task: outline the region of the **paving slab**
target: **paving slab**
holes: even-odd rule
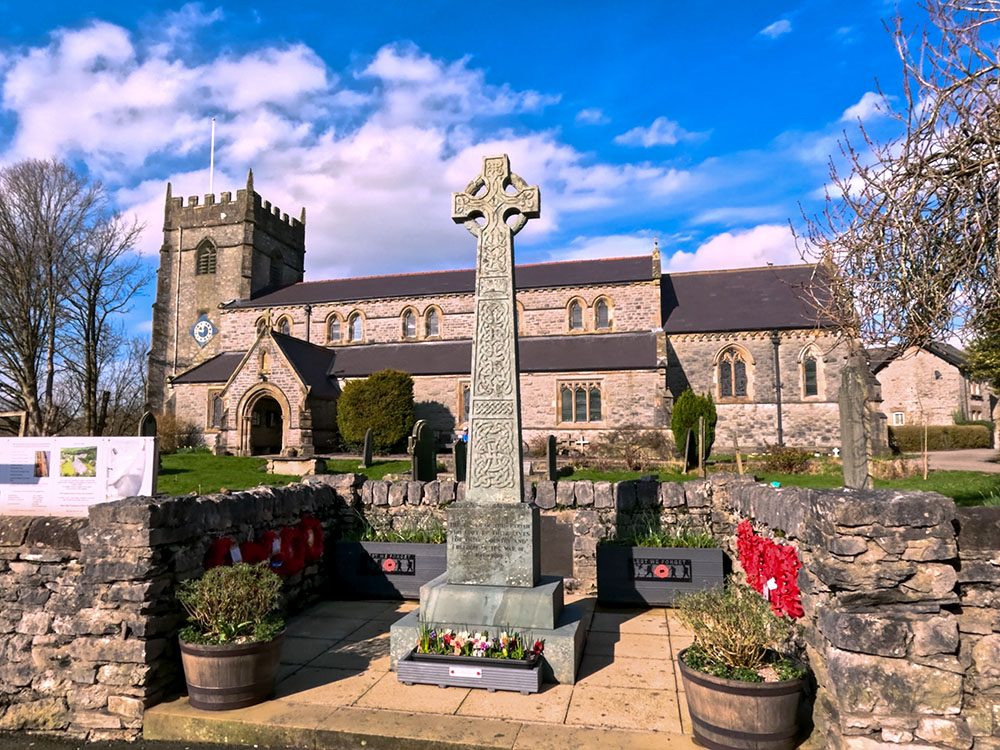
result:
[[[566,598],[587,611],[587,639],[577,685],[546,685],[535,695],[419,685],[403,686],[389,669],[389,625],[416,609],[417,602],[379,601],[327,601],[289,622],[275,699],[251,708],[210,713],[192,708],[184,697],[149,709],[145,715],[144,738],[335,750],[347,747],[369,747],[384,750],[606,750],[688,750],[694,748],[685,699],[676,674],[674,656],[691,638],[669,608],[614,608],[595,606],[594,598],[575,593]]]

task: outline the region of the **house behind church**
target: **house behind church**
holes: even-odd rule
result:
[[[216,451],[244,454],[324,452],[336,444],[335,406],[342,382],[391,367],[413,374],[417,414],[446,436],[461,432],[468,420],[474,276],[471,269],[304,282],[304,210],[300,220],[290,219],[255,193],[251,173],[244,191],[184,200],[167,195],[149,369],[150,406],[197,424]],[[716,446],[723,451],[737,433],[742,447],[782,444],[824,449],[839,444],[838,388],[847,350],[819,320],[811,299],[815,268],[807,265],[674,274],[661,274],[659,252],[647,256],[521,265],[515,269],[524,437],[556,434],[561,440],[591,440],[611,430],[659,430],[669,432],[672,401],[687,388],[714,395],[719,416]]]

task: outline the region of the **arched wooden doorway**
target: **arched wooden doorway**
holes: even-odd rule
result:
[[[282,453],[287,444],[289,411],[287,400],[280,390],[270,385],[266,385],[246,395],[240,409],[240,454],[245,455],[276,455]]]

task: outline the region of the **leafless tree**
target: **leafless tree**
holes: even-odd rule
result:
[[[95,393],[100,371],[101,337],[114,313],[123,310],[134,293],[138,267],[129,252],[139,230],[108,210],[105,191],[99,183],[91,183],[60,161],[28,160],[0,169],[0,310],[0,399],[27,413],[27,435],[51,434],[66,428],[76,414],[76,403],[87,400],[70,388],[73,365],[90,359],[94,373],[87,375]]]
[[[807,230],[800,237],[805,255],[819,262],[831,297],[819,301],[849,339],[870,346],[888,346],[899,351],[956,335],[965,341],[989,329],[989,321],[1000,319],[1000,47],[1000,0],[927,0],[928,23],[920,30],[911,30],[899,14],[887,26],[902,64],[902,95],[897,99],[883,96],[882,108],[898,125],[898,137],[880,142],[862,122],[858,139],[845,136],[840,147],[848,168],[830,167],[831,183],[822,215],[807,218]]]

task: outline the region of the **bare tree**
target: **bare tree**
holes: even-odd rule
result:
[[[134,251],[134,246],[143,227],[118,215],[113,215],[91,226],[74,259],[71,293],[67,301],[68,330],[79,344],[71,359],[71,366],[79,375],[85,435],[101,434],[99,395],[99,383],[106,365],[114,360],[123,338],[112,327],[117,316],[128,311],[133,297],[150,280],[151,275]]]
[[[898,106],[884,96],[883,108],[898,124],[899,136],[881,143],[861,123],[859,140],[846,137],[841,146],[848,168],[841,170],[831,161],[831,186],[822,216],[808,218],[803,253],[821,263],[830,299],[818,300],[848,338],[866,345],[888,346],[898,351],[958,335],[963,341],[989,329],[989,321],[1000,319],[1000,52],[996,41],[1000,27],[1000,0],[927,0],[928,24],[918,33],[908,30],[899,14],[887,25],[902,63],[903,84]]]
[[[27,413],[27,435],[52,434],[65,428],[73,420],[81,393],[73,393],[71,367],[83,362],[85,393],[95,394],[101,366],[102,339],[114,314],[123,311],[143,279],[130,251],[139,229],[108,210],[105,191],[99,183],[90,183],[62,162],[29,160],[0,169],[0,310],[0,399]],[[96,394],[84,411],[95,412]]]

